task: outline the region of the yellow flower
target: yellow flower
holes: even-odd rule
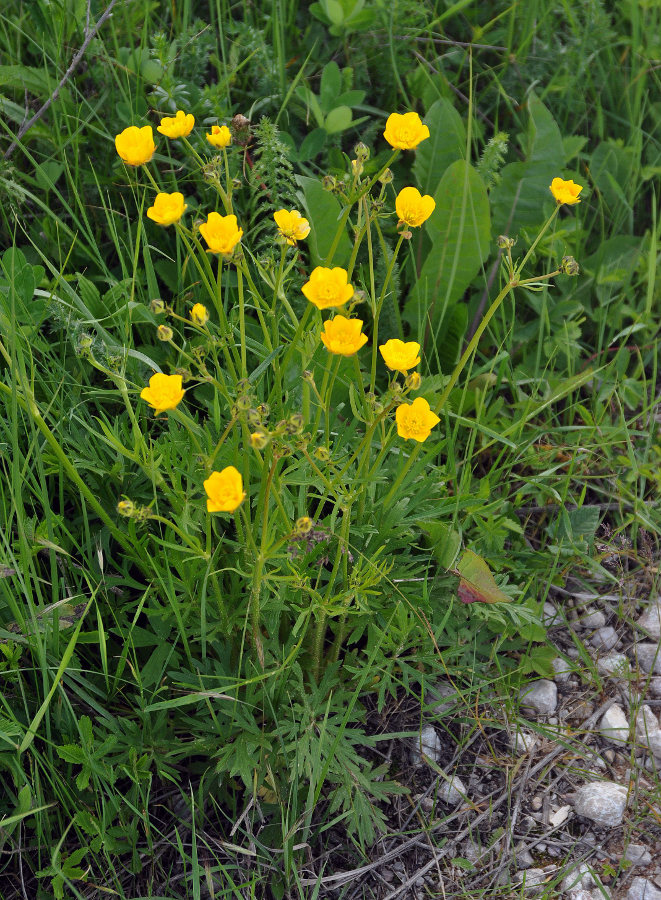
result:
[[[155,198],[153,205],[147,209],[146,215],[157,224],[163,226],[167,226],[173,224],[179,220],[183,214],[187,206],[184,202],[183,194],[179,192],[171,193],[158,193]]]
[[[232,512],[236,510],[246,496],[243,487],[241,473],[233,466],[228,466],[220,472],[214,471],[207,480],[203,482],[204,488],[207,495],[207,512]]]
[[[191,308],[190,316],[193,323],[202,326],[208,322],[209,318],[209,314],[207,309],[202,303],[197,303]]]
[[[238,227],[236,215],[221,216],[218,212],[210,212],[207,221],[198,227],[208,246],[208,252],[229,255],[240,241],[244,231]]]
[[[151,407],[156,411],[156,415],[167,410],[175,409],[184,396],[185,392],[182,388],[182,375],[168,375],[161,373],[157,373],[150,377],[149,385],[141,391],[140,397],[148,402]]]
[[[434,199],[429,195],[421,195],[419,191],[414,187],[405,187],[398,194],[395,201],[396,209],[400,221],[411,227],[419,227],[428,219],[434,210],[436,205]]]
[[[291,246],[295,245],[298,240],[302,240],[306,238],[310,231],[310,226],[308,220],[302,217],[300,213],[296,210],[289,211],[282,209],[273,214],[274,219],[281,235],[287,242]]]
[[[409,369],[413,368],[420,363],[420,345],[416,342],[404,342],[398,339],[390,339],[384,345],[380,345],[379,349],[386,365],[389,369],[400,372],[406,375]]]
[[[207,141],[213,146],[219,149],[227,147],[231,142],[231,134],[230,130],[226,125],[220,126],[215,125],[211,127],[211,132],[206,134]]]
[[[358,319],[349,319],[337,314],[333,319],[324,321],[324,331],[320,336],[328,351],[334,354],[345,356],[350,356],[356,353],[368,340],[367,336],[362,333],[363,322]]]
[[[565,181],[558,177],[553,179],[549,189],[550,189],[558,205],[565,204],[572,205],[580,202],[578,195],[582,191],[583,187],[575,183],[571,180]]]
[[[319,266],[312,271],[309,281],[302,286],[302,291],[308,300],[319,309],[335,308],[342,306],[350,300],[354,293],[354,287],[348,283],[348,272],[339,266],[332,269]]]
[[[411,404],[401,404],[396,411],[396,419],[398,435],[406,439],[412,439],[423,443],[429,436],[432,428],[438,424],[440,420],[431,410],[428,401],[421,397],[417,397]]]
[[[384,134],[384,138],[394,149],[413,149],[423,140],[427,139],[430,135],[428,127],[422,123],[417,113],[411,112],[402,115],[394,113],[388,117]]]
[[[155,151],[152,127],[148,125],[141,128],[132,125],[115,136],[115,144],[117,152],[123,161],[128,165],[137,166],[142,165],[150,161]]]
[[[175,139],[188,136],[191,132],[195,124],[195,120],[192,114],[185,114],[182,110],[178,110],[175,117],[163,117],[157,129],[158,132],[171,139]]]

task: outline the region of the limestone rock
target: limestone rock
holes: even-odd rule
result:
[[[587,609],[583,614],[579,616],[578,625],[582,628],[592,630],[605,626],[606,622],[606,616],[601,610],[591,610]]]
[[[596,630],[590,640],[590,644],[596,649],[607,651],[611,650],[617,645],[619,638],[615,629],[611,626],[605,626]]]
[[[652,637],[658,640],[661,639],[661,598],[659,598],[649,605],[636,622],[637,625]]]
[[[438,762],[442,755],[443,747],[441,739],[432,725],[426,725],[421,730],[420,737],[416,741],[412,750],[412,760],[414,764],[421,765],[424,763],[423,754],[435,762]]]
[[[561,657],[557,657],[551,662],[554,672],[554,680],[559,683],[567,683],[574,671],[574,666],[569,662]]]
[[[622,677],[630,674],[630,667],[628,658],[622,653],[614,652],[600,657],[597,661],[597,669],[600,675],[607,677],[610,676],[618,676]]]
[[[458,776],[451,776],[448,781],[442,778],[440,779],[437,793],[438,798],[443,802],[450,805],[456,805],[465,798],[467,791],[466,787],[462,781]]]
[[[599,729],[602,736],[606,739],[617,744],[625,743],[628,739],[629,735],[629,722],[621,706],[615,704],[608,709],[601,718]]]
[[[661,900],[661,891],[649,880],[642,877],[633,878],[627,894],[627,900]]]
[[[659,644],[644,642],[636,643],[635,652],[635,658],[637,659],[639,667],[645,672],[661,675],[661,648]]]
[[[519,694],[519,699],[522,706],[534,710],[537,714],[542,716],[551,715],[555,710],[557,706],[557,688],[554,682],[546,679],[541,679],[527,685],[520,689]]]
[[[627,848],[624,855],[624,859],[630,862],[633,867],[644,867],[648,865],[652,862],[652,855],[644,845],[631,843]]]
[[[627,788],[612,782],[591,782],[578,789],[574,802],[574,809],[577,815],[590,819],[598,825],[605,827],[615,827],[621,823],[627,800]]]
[[[657,758],[661,758],[661,730],[658,719],[652,710],[648,705],[644,704],[639,710],[636,716],[636,739],[639,744],[649,749],[652,754]]]

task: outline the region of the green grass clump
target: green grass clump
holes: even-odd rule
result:
[[[627,568],[654,565],[659,524],[657,201],[661,135],[653,88],[658,88],[658,12],[634,1],[611,13],[596,2],[482,9],[476,4],[313,4],[119,4],[52,105],[1,165],[0,349],[0,512],[0,779],[1,885],[37,897],[200,895],[311,893],[300,872],[310,850],[316,857],[340,828],[358,857],[389,827],[389,800],[407,789],[399,757],[384,753],[384,742],[414,737],[407,723],[393,732],[379,726],[406,696],[420,704],[441,675],[475,698],[484,684],[511,693],[529,671],[548,675],[553,655],[538,616],[541,601],[570,574],[615,585]],[[0,99],[8,148],[25,117],[25,92],[35,108],[50,97],[86,34],[80,3],[38,4],[0,18]],[[115,149],[114,137],[130,125],[154,126],[180,109],[196,117],[190,135],[171,140],[157,133],[153,159],[125,167]],[[354,290],[336,308],[317,310],[302,291],[317,267],[342,268]],[[414,150],[397,152],[382,137],[389,113],[417,110],[431,133]],[[344,356],[325,349],[320,334],[338,314],[358,319],[368,342]],[[434,198],[436,208],[421,226],[398,222],[395,199],[406,185]],[[211,212],[236,217],[242,236],[227,252],[215,253],[203,229]],[[400,373],[388,370],[378,349],[389,338],[419,344],[421,361]],[[146,216],[158,193],[183,193],[186,212],[163,228]],[[415,441],[397,420],[414,400],[425,402],[430,433]],[[297,209],[311,227],[292,245],[279,234],[273,213]],[[583,185],[580,204],[558,206],[548,188],[555,176]],[[156,372],[185,396],[141,395]],[[204,138],[214,124],[231,126],[232,144],[217,150]],[[204,489],[215,471],[228,494]]]

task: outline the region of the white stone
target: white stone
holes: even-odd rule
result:
[[[522,755],[533,751],[537,745],[538,741],[538,738],[529,732],[517,731],[515,734],[511,735],[510,742],[512,749],[517,753]]]
[[[594,900],[591,892],[582,888],[570,890],[568,894],[569,900]]]
[[[523,890],[526,896],[537,896],[543,893],[544,889],[544,885],[547,876],[543,869],[531,868],[526,870],[517,872],[517,881],[519,884],[523,883]]]
[[[412,759],[415,765],[420,765],[424,763],[423,754],[435,762],[441,758],[443,746],[440,738],[432,725],[427,725],[422,728],[419,739],[416,741],[412,750]]]
[[[516,864],[522,869],[528,869],[534,867],[534,859],[531,853],[526,849],[516,850],[515,859]]]
[[[647,673],[651,673],[661,675],[661,649],[660,645],[646,642],[636,644],[634,656],[642,670]]]
[[[557,706],[557,688],[554,682],[546,679],[541,679],[527,685],[520,689],[519,694],[519,699],[523,707],[529,708],[533,709],[536,713],[543,716],[552,714],[555,710]]]
[[[645,747],[657,758],[661,758],[661,730],[658,719],[652,710],[648,705],[644,704],[639,710],[636,716],[636,739],[639,744]]]
[[[595,648],[606,651],[612,650],[617,644],[619,640],[617,633],[612,626],[605,626],[596,630],[590,640],[591,645]]]
[[[615,827],[621,823],[627,800],[627,788],[612,782],[591,782],[578,789],[574,801],[574,808],[576,813],[591,820],[600,826],[609,827]]]
[[[607,677],[612,675],[620,677],[630,674],[630,667],[628,658],[624,654],[615,652],[600,657],[597,661],[597,669],[600,675]]]
[[[555,607],[550,601],[546,601],[543,606],[541,617],[543,624],[547,627],[562,624],[564,621],[563,616],[559,613]]]
[[[587,864],[582,863],[563,878],[561,885],[562,892],[566,892],[578,889],[591,887],[595,882],[591,870]]]
[[[579,614],[578,625],[582,628],[592,630],[603,627],[606,623],[606,616],[601,610],[586,610],[584,614]]]
[[[458,776],[451,776],[447,782],[444,778],[440,778],[437,794],[438,798],[443,802],[450,805],[456,805],[466,797],[467,791],[466,787],[462,781]]]
[[[625,743],[628,739],[629,735],[629,723],[624,711],[621,706],[614,704],[602,716],[599,728],[601,735],[606,739],[617,744]]]
[[[637,625],[652,637],[658,640],[661,639],[661,598],[659,598],[648,607],[642,614],[637,621]]]
[[[652,855],[644,845],[636,844],[633,843],[628,845],[624,855],[624,859],[630,862],[634,867],[639,866],[643,867],[649,865],[652,861]]]
[[[454,687],[450,684],[446,682],[440,682],[430,688],[428,696],[431,701],[435,701],[431,708],[431,712],[438,716],[443,716],[454,707],[457,699],[459,695]]]
[[[652,676],[649,681],[648,690],[653,698],[661,698],[661,676]]]
[[[633,878],[627,894],[627,900],[661,900],[661,891],[649,880],[642,877]]]
[[[574,666],[569,662],[561,657],[557,657],[551,661],[554,672],[554,680],[559,683],[567,683],[574,671]]]

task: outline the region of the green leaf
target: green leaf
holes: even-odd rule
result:
[[[351,109],[347,106],[337,106],[327,115],[324,126],[328,134],[334,134],[345,130],[351,126],[353,115]]]
[[[337,231],[342,210],[339,201],[330,193],[324,190],[319,179],[305,176],[296,176],[297,181],[303,192],[303,203],[311,228],[307,243],[313,266],[323,265]],[[351,251],[351,243],[345,229],[340,241],[332,265],[347,265]]]
[[[327,138],[327,131],[323,128],[315,128],[309,133],[305,137],[298,151],[297,156],[299,162],[304,162],[315,158],[322,150]]]
[[[528,141],[529,148],[526,161],[511,163],[502,169],[500,182],[492,192],[493,227],[495,232],[516,236],[522,227],[535,228],[546,219],[545,207],[550,210],[553,202],[548,188],[554,176],[560,176],[565,154],[561,133],[551,114],[544,105],[535,95],[531,94],[528,103],[529,118]]]
[[[451,163],[465,157],[466,145],[466,130],[462,119],[448,99],[438,99],[430,108],[424,118],[431,134],[429,139],[422,142],[417,149],[413,166],[413,171],[419,188],[423,194],[435,194],[442,176]]]
[[[440,522],[433,522],[421,521],[416,523],[421,530],[428,535],[433,553],[440,566],[447,570],[453,566],[461,545],[461,533],[453,528],[448,524]]]
[[[506,595],[498,586],[485,560],[468,548],[463,554],[456,566],[456,570],[460,577],[460,582],[458,590],[459,599],[464,603],[480,602],[487,603],[509,602],[511,598]]]
[[[432,241],[432,248],[422,268],[419,278],[405,307],[406,318],[421,327],[430,322],[434,330],[434,338],[438,338],[440,324],[447,313],[461,296],[479,271],[489,252],[490,236],[490,221],[489,202],[486,187],[474,168],[463,160],[457,160],[447,168],[435,193],[436,209],[426,224],[427,233]]]
[[[325,65],[321,76],[320,93],[319,98],[322,111],[326,114],[330,113],[336,105],[338,96],[342,89],[342,76],[339,67],[336,62],[332,61]]]

